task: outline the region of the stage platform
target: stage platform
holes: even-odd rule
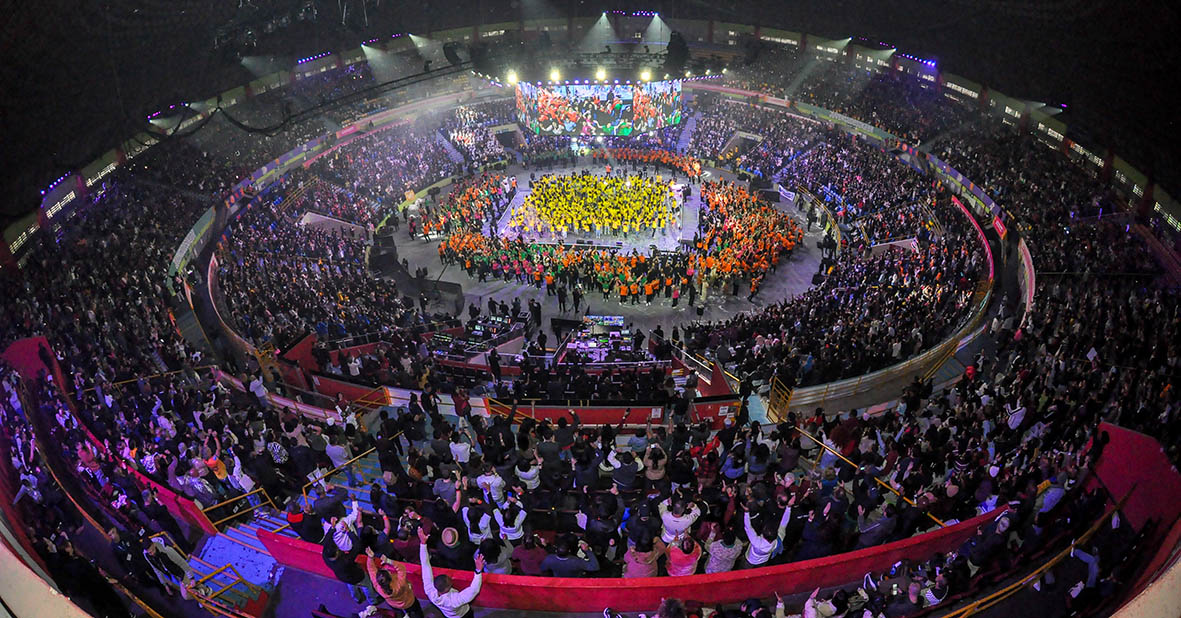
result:
[[[637,249],[645,253],[653,247],[662,251],[676,251],[683,244],[691,243],[697,228],[701,206],[701,199],[696,187],[691,187],[692,193],[684,200],[679,194],[675,196],[680,208],[680,216],[661,231],[634,232],[624,237],[581,232],[569,233],[563,236],[555,233],[524,233],[523,237],[533,242],[544,243],[588,244],[623,250]],[[531,193],[529,185],[530,175],[518,176],[518,192],[499,219],[484,231],[501,236],[515,237],[522,236],[521,232],[510,228],[509,222],[513,211],[523,204]],[[587,171],[596,175],[606,175],[605,165],[593,165],[541,173],[534,172],[539,178],[543,175],[567,175]],[[619,166],[613,166],[613,176],[619,176]],[[684,185],[688,181],[681,174],[678,183]],[[665,182],[670,178],[666,169],[662,171]],[[650,169],[645,176],[654,177]]]
[[[767,277],[759,294],[752,303],[747,300],[748,289],[741,289],[739,295],[718,295],[713,290],[705,300],[703,315],[697,316],[695,308],[687,306],[685,297],[674,309],[670,301],[660,297],[650,307],[642,303],[621,305],[616,298],[606,301],[598,291],[585,295],[590,306],[584,306],[579,314],[624,315],[629,323],[647,332],[659,324],[669,333],[672,326],[695,321],[721,321],[746,311],[756,310],[802,293],[811,287],[812,277],[819,269],[820,251],[815,247],[821,236],[821,230],[816,225],[794,252],[791,260],[782,262],[776,271]],[[511,304],[518,297],[523,307],[532,299],[538,300],[543,306],[542,316],[547,332],[552,317],[575,318],[574,312],[559,313],[556,296],[547,296],[544,289],[501,280],[480,282],[455,265],[443,268],[437,250],[439,238],[410,240],[405,225],[394,236],[400,257],[408,260],[411,270],[424,265],[428,271],[428,279],[454,283],[462,286],[468,303],[473,303],[486,311],[488,297]],[[518,178],[518,187],[527,186],[530,173],[540,176],[547,173],[572,174],[584,171],[603,171],[601,166],[590,165],[542,170],[528,170],[518,165],[509,167],[504,173]],[[699,201],[698,189],[694,186],[690,208],[684,208],[688,225],[683,228],[691,239],[696,228]],[[638,238],[633,234],[622,247],[647,252],[652,244],[652,238]],[[735,180],[733,174],[709,167],[706,178]],[[591,239],[598,244],[611,245],[623,239]],[[800,214],[792,213],[806,230],[806,224]],[[448,310],[443,305],[431,306],[431,310]]]

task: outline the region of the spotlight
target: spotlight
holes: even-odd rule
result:
[[[508,83],[512,84],[516,84],[518,81],[518,77],[515,71],[510,70],[507,75]]]
[[[650,81],[651,77],[651,74],[649,70],[643,70],[640,76],[641,80],[645,82]]]
[[[552,68],[550,74],[550,80],[554,81],[558,81],[560,78],[560,71],[556,68]]]
[[[595,77],[596,79],[601,81],[606,79],[606,72],[604,68],[600,67],[596,70]]]
[[[685,77],[687,78],[692,76],[692,72],[690,71],[686,71],[685,73]]]

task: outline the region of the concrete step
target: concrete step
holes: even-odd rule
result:
[[[701,116],[701,112],[695,112],[687,118],[683,124],[682,132],[678,139],[677,147],[679,151],[684,152],[688,149],[690,142],[698,120]]]
[[[466,162],[464,157],[444,135],[441,130],[436,130],[436,139],[447,152],[450,159],[457,164],[462,165]]]

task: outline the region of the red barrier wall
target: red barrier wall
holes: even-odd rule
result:
[[[4,361],[26,380],[34,381],[41,372],[47,372],[51,370],[41,360],[38,353],[41,345],[43,344],[49,347],[46,337],[39,336],[17,340],[10,344],[0,355]]]
[[[287,363],[278,363],[278,369],[282,380],[285,384],[293,386],[298,389],[305,391],[311,390],[303,368],[297,364]]]
[[[489,371],[488,365],[468,363],[466,362],[440,358],[436,360],[439,364],[450,367],[480,371]],[[501,375],[504,377],[512,377],[521,375],[520,367],[514,366],[501,365]]]
[[[703,381],[699,381],[698,390],[701,396],[714,396],[732,394],[735,392],[731,388],[721,367],[716,361],[712,365],[712,373],[709,384]]]
[[[388,404],[389,399],[384,389],[376,389],[369,387],[356,385],[351,383],[320,375],[313,375],[312,380],[313,390],[334,399],[339,392],[347,401],[353,401],[364,398],[368,401],[383,401]]]
[[[547,419],[554,421],[561,417],[570,418],[569,410],[574,409],[578,413],[582,423],[591,425],[613,424],[644,425],[653,411],[662,413],[661,406],[639,405],[630,408],[630,415],[627,406],[540,406],[532,407],[523,403],[518,409],[518,415],[523,415],[540,420]],[[691,417],[702,420],[709,420],[714,429],[720,428],[727,416],[737,414],[739,403],[737,397],[720,401],[700,402],[693,402]],[[511,410],[511,404],[491,399],[485,399],[485,405],[490,413],[505,415]],[[654,424],[667,422],[661,415],[653,419]]]
[[[612,578],[556,578],[485,574],[483,588],[473,605],[482,607],[537,611],[574,612],[598,611],[607,606],[622,611],[644,611],[656,608],[662,599],[671,597],[699,601],[708,604],[739,602],[751,597],[770,598],[777,592],[784,595],[809,592],[818,587],[836,586],[859,581],[866,572],[885,570],[902,558],[925,559],[934,553],[953,550],[975,533],[978,527],[999,514],[999,510],[940,530],[889,544],[834,556],[784,565],[707,575],[626,579]],[[280,564],[331,578],[333,574],[323,562],[320,545],[260,530],[257,537]],[[447,573],[459,588],[467,587],[473,576],[473,572],[436,568],[436,574]],[[416,564],[406,564],[417,597],[423,597],[420,567]]]
[[[318,371],[319,369],[311,352],[313,347],[317,341],[317,334],[311,333],[282,354],[281,358],[291,361],[299,365],[303,369],[309,371]]]
[[[1138,529],[1148,520],[1154,518],[1160,519],[1162,527],[1167,527],[1181,515],[1181,477],[1163,451],[1159,442],[1151,436],[1103,422],[1099,428],[1110,436],[1110,440],[1095,467],[1096,474],[1114,497],[1118,499],[1135,487],[1122,511],[1128,522]]]
[[[157,492],[157,498],[174,516],[199,529],[205,534],[216,535],[218,531],[209,518],[197,504],[191,500],[175,493],[170,487],[158,483],[129,467],[124,466],[127,471],[136,478],[141,486],[154,488]]]
[[[335,362],[339,362],[339,357],[341,353],[346,353],[350,356],[363,355],[367,355],[373,353],[382,343],[371,343],[329,351],[330,358]]]
[[[271,393],[268,397],[271,404],[282,409],[292,409],[303,415],[320,420],[324,420],[335,415],[335,411],[308,404],[298,402],[289,398],[284,397]],[[211,370],[215,380],[228,382],[235,390],[244,391],[244,386],[240,380],[215,367]]]

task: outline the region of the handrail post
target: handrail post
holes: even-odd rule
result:
[[[854,463],[839,452],[826,444],[821,440],[806,431],[797,425],[795,430],[807,437],[817,444],[823,449],[833,454],[847,464],[856,467]],[[898,496],[908,504],[917,507],[917,504],[904,495],[890,484],[885,482],[878,477],[874,476],[876,482]],[[946,527],[946,524],[928,512],[924,511],[928,518],[929,518],[941,527]]]

